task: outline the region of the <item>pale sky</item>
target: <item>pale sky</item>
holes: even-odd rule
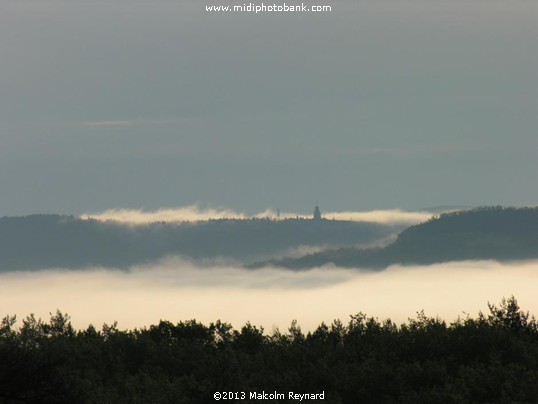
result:
[[[250,213],[279,208],[286,211],[309,211],[317,201],[325,210],[418,209],[438,205],[538,205],[538,3],[534,1],[440,1],[374,1],[308,0],[309,4],[332,5],[331,13],[205,13],[205,5],[246,3],[238,0],[140,1],[0,1],[0,216],[48,212],[74,214],[112,209],[156,209],[197,204]]]

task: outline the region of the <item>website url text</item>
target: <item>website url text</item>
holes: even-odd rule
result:
[[[285,3],[281,4],[267,4],[263,3],[259,4],[254,3],[242,4],[244,5],[225,6],[221,5],[217,6],[213,5],[209,6],[205,6],[205,11],[210,12],[252,12],[256,13],[267,12],[332,12],[332,6],[326,5],[306,5],[302,3],[299,5],[289,5]]]

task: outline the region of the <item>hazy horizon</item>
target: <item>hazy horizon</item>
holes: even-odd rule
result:
[[[237,0],[139,1],[50,1],[0,2],[0,217],[52,213],[136,223],[234,217],[274,217],[279,209],[282,217],[310,216],[317,203],[325,218],[407,225],[421,223],[437,213],[426,209],[438,206],[538,206],[538,190],[533,179],[538,171],[538,51],[538,2],[474,0],[327,1],[335,10],[323,13],[206,13],[205,4],[238,4]],[[224,263],[210,269],[177,258],[122,272],[101,268],[0,274],[0,310],[8,313],[44,315],[58,308],[71,314],[75,322],[146,324],[164,318],[173,321],[194,317],[205,322],[221,318],[239,325],[247,320],[270,327],[275,321],[282,329],[295,317],[304,328],[360,311],[400,321],[418,310],[452,319],[463,311],[472,313],[514,293],[524,307],[537,312],[529,287],[536,284],[536,262],[502,263],[487,262],[442,264],[416,268],[392,268],[374,275],[331,267],[299,273],[267,268],[253,273]],[[25,257],[28,238],[23,230],[17,255]]]
[[[533,400],[537,393],[537,340],[538,230],[538,1],[524,0],[244,0],[0,0],[0,374],[0,401],[103,402],[206,402],[219,399],[324,400],[337,403]],[[208,329],[195,325],[148,328],[161,322],[231,323]],[[329,328],[303,338],[295,327],[309,333],[324,323]],[[248,324],[280,338],[265,338]],[[350,328],[329,327],[335,319]],[[378,321],[365,323],[359,313]]]

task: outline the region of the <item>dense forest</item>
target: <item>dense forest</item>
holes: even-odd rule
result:
[[[178,223],[172,222],[167,223],[161,222],[142,225],[130,225],[111,221],[83,220],[77,217],[54,215],[33,215],[24,217],[0,217],[0,271],[37,269],[54,267],[73,268],[100,266],[123,268],[156,260],[168,255],[181,255],[193,258],[209,258],[224,257],[249,262],[270,258],[294,248],[305,246],[334,247],[375,243],[402,230],[403,226],[393,226],[374,223],[326,220],[289,219],[285,220],[253,219],[228,219]]]
[[[519,208],[483,207],[475,209],[445,213],[424,223],[410,227],[400,233],[395,241],[386,247],[374,248],[344,248],[327,250],[297,258],[274,260],[253,265],[253,267],[271,265],[293,268],[309,268],[332,263],[338,266],[380,269],[396,263],[405,264],[428,264],[452,261],[491,259],[502,261],[538,258],[538,208]]]
[[[538,325],[534,317],[523,311],[514,297],[500,301],[499,305],[489,304],[489,313],[460,319],[450,324],[441,319],[428,317],[422,312],[400,326],[389,320],[380,321],[360,313],[351,316],[347,324],[336,319],[331,325],[321,324],[315,331],[304,334],[294,321],[286,332],[276,330],[269,334],[248,322],[238,330],[221,320],[206,326],[194,320],[176,323],[162,321],[147,328],[121,331],[116,324],[104,325],[100,331],[91,325],[85,330],[74,330],[69,316],[58,311],[46,322],[29,315],[17,326],[15,317],[5,316],[0,325],[0,403],[210,403],[215,392],[245,392],[246,399],[227,402],[250,402],[250,392],[323,393],[327,403],[535,403],[538,396]]]

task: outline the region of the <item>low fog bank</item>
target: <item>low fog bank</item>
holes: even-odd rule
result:
[[[157,323],[161,318],[174,322],[194,318],[207,324],[220,319],[239,327],[248,321],[262,326],[269,332],[275,327],[285,330],[295,318],[304,330],[312,330],[323,321],[329,322],[337,318],[347,321],[350,314],[362,312],[380,319],[390,318],[399,323],[415,316],[416,312],[424,309],[427,316],[439,316],[448,321],[487,310],[487,302],[499,302],[502,297],[516,296],[522,308],[538,315],[538,302],[535,297],[535,286],[538,280],[538,261],[503,263],[490,261],[458,262],[425,266],[391,267],[381,272],[344,269],[329,266],[300,272],[271,268],[249,271],[215,260],[202,263],[169,258],[151,266],[136,266],[127,271],[102,268],[93,268],[82,271],[49,269],[37,273],[15,272],[0,274],[0,315],[16,314],[19,320],[31,313],[46,320],[57,308],[72,316],[73,324],[80,329],[91,323],[97,326],[118,321],[120,328],[142,327]]]
[[[223,208],[216,209],[212,208],[202,208],[197,205],[189,205],[181,207],[162,209],[151,211],[146,211],[139,209],[111,209],[94,213],[84,213],[80,217],[84,219],[90,218],[102,221],[110,220],[124,223],[137,224],[144,224],[158,222],[189,222],[209,220],[231,219],[267,218],[276,219],[311,218],[313,213],[279,212],[269,209],[254,215],[250,215]],[[423,222],[432,217],[434,213],[424,211],[412,212],[395,209],[389,210],[379,210],[360,212],[355,211],[333,212],[322,212],[323,217],[329,219],[363,222],[370,222],[391,225],[411,225]]]

